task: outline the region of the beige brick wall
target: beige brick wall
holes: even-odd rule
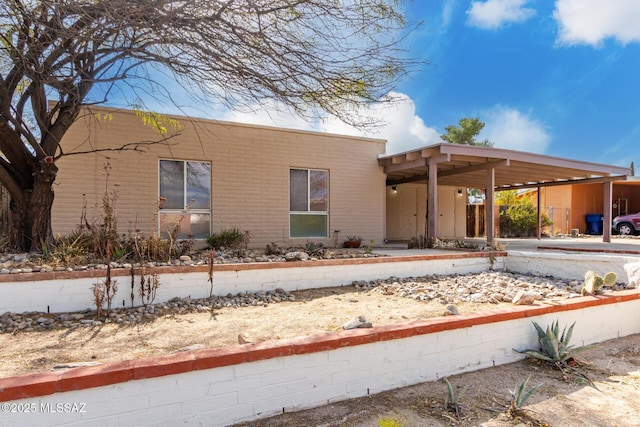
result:
[[[251,231],[251,245],[259,247],[271,242],[287,245],[305,244],[306,240],[334,245],[334,230],[340,230],[340,241],[352,233],[381,242],[384,236],[385,210],[385,176],[377,161],[377,156],[385,150],[384,141],[268,127],[176,117],[182,126],[180,134],[169,141],[170,146],[156,145],[147,148],[145,153],[109,151],[65,156],[58,161],[59,173],[54,188],[53,225],[54,233],[66,234],[73,230],[80,221],[83,203],[87,205],[87,216],[90,221],[100,217],[102,199],[105,189],[117,192],[118,232],[123,233],[139,230],[150,232],[157,228],[158,174],[158,159],[209,161],[212,165],[212,232],[232,227]],[[290,167],[328,169],[330,174],[329,207],[329,238],[289,239],[289,171]],[[132,112],[101,108],[80,118],[64,137],[62,144],[65,153],[115,148],[126,143],[156,140],[161,136],[143,123]],[[111,119],[97,120],[96,112],[111,114]],[[108,184],[104,167],[107,160],[110,166]]]

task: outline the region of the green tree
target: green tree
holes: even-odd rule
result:
[[[537,209],[532,200],[531,196],[527,194],[519,194],[514,190],[496,192],[496,204],[501,206],[499,215],[500,227],[500,233],[502,237],[529,237],[537,234],[538,219],[537,214]],[[547,215],[541,214],[541,223],[543,227],[550,226],[552,223]]]
[[[408,30],[396,0],[192,0],[186,1],[164,0],[7,0],[0,3],[0,182],[11,195],[10,242],[21,250],[37,250],[52,241],[51,212],[54,196],[52,189],[58,170],[57,162],[63,155],[78,154],[63,152],[59,142],[86,106],[107,103],[110,98],[118,100],[118,105],[145,105],[150,96],[162,96],[161,102],[171,101],[175,92],[162,85],[155,76],[167,76],[180,84],[183,90],[205,102],[213,100],[228,107],[250,106],[266,99],[278,101],[299,114],[322,112],[336,116],[349,124],[364,126],[375,124],[355,113],[359,106],[388,99],[387,95],[401,77],[419,62],[408,59],[399,44]],[[141,149],[139,141],[123,141],[122,149]],[[170,136],[165,135],[150,143],[160,143]]]
[[[479,120],[479,118],[461,118],[458,126],[452,125],[446,126],[445,129],[447,133],[441,135],[441,137],[445,142],[475,146],[481,146],[490,147],[494,144],[488,141],[489,140],[476,141],[476,137],[484,127],[485,123]]]
[[[495,199],[495,204],[500,205],[507,206],[512,205],[518,203],[519,198],[517,190],[506,190],[500,191],[495,192],[494,201]]]

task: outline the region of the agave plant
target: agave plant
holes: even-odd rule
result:
[[[557,320],[544,330],[536,322],[532,322],[538,334],[538,342],[540,345],[540,350],[528,349],[515,351],[533,358],[549,362],[560,368],[566,366],[567,361],[572,360],[577,353],[593,347],[591,346],[574,347],[569,344],[571,339],[575,322],[568,328],[564,327],[561,334],[559,334],[559,324]]]
[[[522,410],[526,402],[543,384],[531,387],[528,391],[525,391],[529,380],[530,376],[521,383],[519,387],[513,390],[509,390],[511,394],[511,399],[508,414],[514,416]]]
[[[456,415],[457,421],[461,421],[462,417],[462,405],[460,402],[460,400],[466,391],[469,386],[466,386],[456,394],[454,388],[447,378],[443,378],[443,379],[447,387],[448,394],[445,400],[445,404],[444,406],[446,410],[452,412]]]

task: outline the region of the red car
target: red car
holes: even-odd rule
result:
[[[612,222],[612,231],[617,233],[621,235],[632,235],[640,233],[640,211],[638,213],[615,217]]]

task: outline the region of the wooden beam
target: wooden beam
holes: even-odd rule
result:
[[[407,161],[412,161],[421,158],[421,153],[417,151],[414,151],[407,153],[406,158]]]
[[[510,166],[510,162],[507,158],[506,160],[492,161],[493,162],[482,163],[464,167],[445,170],[439,172],[438,175],[440,177],[444,177],[467,173],[490,169],[488,168],[506,167]]]
[[[598,183],[602,183],[627,180],[627,176],[610,176],[612,177],[607,177],[589,178],[573,180],[558,181],[546,182],[541,182],[512,185],[498,187],[497,190],[501,191],[506,190],[520,189],[531,188],[535,188],[539,186],[546,187],[556,186],[563,185],[577,185]]]
[[[407,162],[392,164],[384,167],[384,173],[387,174],[417,168],[422,168],[427,166],[427,160],[423,158],[418,159]]]
[[[430,165],[435,165],[439,163],[450,162],[451,160],[451,155],[449,154],[442,154],[438,155],[433,155],[429,157],[427,157],[429,164]]]
[[[415,175],[410,177],[393,179],[387,179],[386,182],[386,186],[398,185],[401,184],[427,180],[428,176],[427,174],[423,174],[419,175]]]

